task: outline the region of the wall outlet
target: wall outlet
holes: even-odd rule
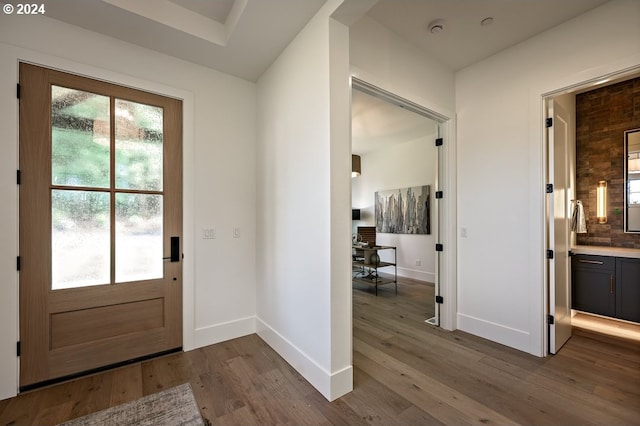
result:
[[[467,238],[468,236],[468,231],[466,227],[462,227],[461,230],[461,238]]]
[[[417,259],[416,258],[415,265],[416,266],[421,266],[421,260]]]
[[[236,238],[240,238],[240,228],[238,227],[234,227],[233,230],[233,237]]]
[[[208,229],[203,229],[203,239],[215,239],[216,237],[216,235],[215,228],[206,228]]]

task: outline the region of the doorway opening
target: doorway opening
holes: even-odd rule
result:
[[[633,177],[627,169],[629,155],[625,139],[626,131],[640,127],[640,117],[625,100],[637,95],[640,84],[640,66],[587,81],[543,95],[545,114],[545,143],[547,191],[546,204],[546,244],[547,250],[546,283],[546,354],[555,354],[570,337],[575,327],[640,341],[640,313],[637,307],[637,297],[625,290],[625,281],[634,280],[635,286],[640,275],[640,233],[630,231],[626,225],[629,211],[628,191]],[[608,202],[604,202],[597,188],[604,186],[608,188]]]
[[[446,118],[428,109],[360,80],[352,78],[352,153],[359,168],[357,176],[352,177],[352,232],[354,264],[352,273],[354,289],[376,292],[393,294],[393,290],[402,292],[403,285],[425,287],[417,297],[423,297],[424,321],[435,326],[440,326],[440,297],[442,279],[441,275],[443,256],[436,248],[444,238],[441,218],[444,207],[440,196],[443,190],[443,151],[437,141],[442,141]],[[369,261],[372,254],[379,263]],[[374,246],[380,249],[361,249],[368,246]]]

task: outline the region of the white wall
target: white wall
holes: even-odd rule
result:
[[[357,232],[357,226],[375,226],[374,205],[374,192],[416,186],[431,185],[431,196],[432,234],[425,235],[377,233],[376,238],[377,244],[397,246],[397,275],[434,283],[435,273],[435,224],[434,215],[436,214],[434,201],[436,148],[434,144],[436,133],[368,153],[361,156],[363,174],[352,180],[352,208],[361,208],[361,220],[353,222],[352,234]],[[379,253],[383,261],[393,261],[393,254],[383,251]],[[420,266],[416,265],[416,260],[420,261]]]
[[[635,65],[640,63],[640,3],[636,0],[615,0],[479,63],[466,68],[456,74],[456,107],[458,123],[458,224],[468,229],[468,237],[458,239],[458,327],[478,335],[536,355],[543,355],[545,342],[544,311],[544,212],[542,128],[542,94]]]
[[[439,113],[449,113],[448,117],[452,118],[455,104],[454,87],[454,73],[436,60],[430,58],[421,50],[410,44],[369,17],[365,16],[350,27],[350,59],[353,75],[367,82]]]
[[[257,300],[258,334],[274,348],[327,398],[331,400],[351,390],[352,382],[350,324],[349,186],[349,138],[348,47],[346,27],[330,20],[329,16],[342,1],[329,0],[258,81],[258,271]]]
[[[0,257],[0,276],[4,277],[0,290],[0,399],[15,395],[17,388],[17,360],[14,347],[18,338],[18,297],[15,259],[18,254],[18,196],[14,173],[18,166],[18,105],[15,95],[18,63],[21,59],[184,99],[184,348],[188,349],[255,332],[255,224],[256,220],[255,195],[256,88],[254,84],[44,17],[24,17],[0,15],[0,132],[3,154],[0,158],[0,196],[4,201],[0,209],[0,232],[3,236]],[[201,240],[202,228],[216,228],[216,240]],[[241,239],[232,239],[232,227],[241,227]]]

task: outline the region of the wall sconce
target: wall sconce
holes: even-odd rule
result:
[[[361,157],[358,155],[353,155],[352,153],[352,178],[356,177],[361,175]]]
[[[604,180],[598,182],[596,195],[597,201],[597,219],[599,224],[607,223],[607,216],[606,212],[607,202],[607,184]]]

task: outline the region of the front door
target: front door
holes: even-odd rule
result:
[[[181,257],[182,205],[182,101],[31,65],[20,63],[20,335],[21,339],[20,388],[25,389],[76,374],[154,354],[179,349],[182,344],[182,261]]]

